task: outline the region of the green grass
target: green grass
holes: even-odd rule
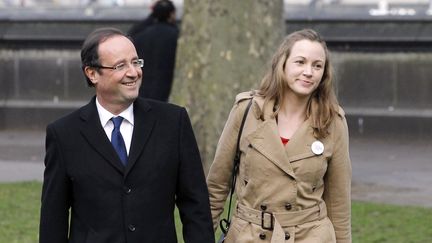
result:
[[[25,182],[21,183],[0,184],[0,243],[30,243],[37,242],[38,238],[38,227],[40,207],[40,203],[41,183],[35,182]]]
[[[397,206],[389,205],[354,202],[352,210],[352,224],[353,242],[382,243],[423,243],[432,242],[432,208],[426,208],[406,206]]]
[[[427,208],[403,206],[397,206],[360,202],[354,202],[352,211],[353,239],[353,243],[419,243],[432,242],[432,208]],[[40,201],[41,182],[23,182],[21,183],[6,183],[0,184],[0,243],[37,243]],[[181,239],[181,227],[179,220],[178,212],[176,212],[176,219],[179,239]]]

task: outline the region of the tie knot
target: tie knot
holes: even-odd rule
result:
[[[112,119],[111,119],[114,125],[114,128],[119,129],[122,122],[124,118],[120,116],[116,116],[118,117],[112,117]]]

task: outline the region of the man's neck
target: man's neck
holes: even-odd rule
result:
[[[107,103],[97,97],[96,98],[97,100],[102,107],[114,115],[118,115],[119,114],[128,108],[133,102],[133,101],[127,104],[119,104]]]

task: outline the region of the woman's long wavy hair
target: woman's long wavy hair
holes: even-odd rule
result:
[[[328,129],[333,119],[337,113],[338,108],[338,104],[335,93],[333,89],[333,73],[330,61],[329,52],[325,42],[318,33],[310,29],[304,29],[292,33],[286,37],[274,55],[272,59],[271,67],[261,81],[261,85],[258,91],[258,95],[263,96],[266,104],[270,101],[275,101],[275,106],[274,117],[278,115],[284,95],[289,88],[284,70],[286,62],[291,52],[293,46],[297,41],[304,40],[308,40],[320,43],[324,49],[326,58],[323,76],[319,85],[316,90],[312,93],[307,105],[306,118],[310,118],[312,126],[314,130],[314,136],[318,138],[325,138],[329,133]]]

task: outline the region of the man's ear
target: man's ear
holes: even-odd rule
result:
[[[92,67],[86,66],[84,69],[85,74],[90,80],[94,85],[97,84],[98,80],[97,79],[97,73],[96,69]]]

